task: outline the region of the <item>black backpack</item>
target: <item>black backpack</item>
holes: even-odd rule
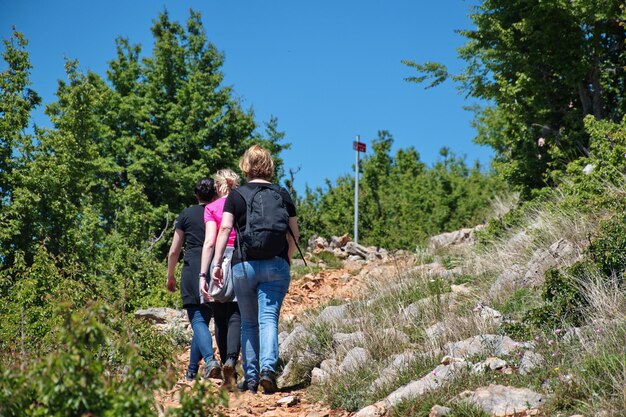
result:
[[[242,196],[246,204],[246,223],[243,231],[237,228],[237,239],[241,258],[268,259],[280,255],[288,244],[287,239],[288,232],[295,238],[289,226],[289,215],[284,201],[280,193],[281,188],[274,184],[262,184],[253,188],[245,187],[238,188],[233,190]],[[298,250],[303,259],[302,253],[296,241]]]

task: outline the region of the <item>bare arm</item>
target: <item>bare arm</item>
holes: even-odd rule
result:
[[[166,287],[170,292],[174,292],[176,289],[176,279],[174,274],[175,270],[180,254],[185,237],[184,232],[180,229],[176,229],[169,251],[168,256],[168,263],[167,276]]]
[[[295,241],[290,233],[288,233],[288,255],[289,261],[291,264],[291,260],[295,252],[296,248],[296,242],[299,238],[299,231],[296,217],[289,217],[289,226],[295,237]]]
[[[215,252],[214,256],[216,260],[222,260],[230,234],[233,227],[234,222],[234,218],[233,214],[228,212],[224,212],[218,234],[215,246]],[[214,266],[212,273],[213,279],[218,282],[222,280],[223,274],[221,268],[215,268]]]
[[[217,233],[217,225],[215,221],[210,220],[205,223],[205,236],[201,259],[200,274],[204,273],[206,275],[200,277],[200,291],[204,298],[208,301],[210,300],[210,296],[208,293],[208,287],[206,277],[210,274],[209,267],[213,254],[215,245],[215,241]]]

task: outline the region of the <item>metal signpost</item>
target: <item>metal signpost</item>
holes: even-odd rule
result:
[[[358,198],[359,166],[359,152],[366,152],[366,147],[365,143],[360,142],[360,135],[356,135],[356,139],[353,143],[353,147],[356,152],[355,173],[355,187],[354,210],[354,242],[358,245]]]

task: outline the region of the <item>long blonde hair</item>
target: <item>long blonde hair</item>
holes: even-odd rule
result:
[[[240,183],[240,177],[237,173],[230,169],[222,169],[217,171],[213,178],[214,178],[215,182],[215,187],[219,196],[228,195],[231,189],[239,187]]]

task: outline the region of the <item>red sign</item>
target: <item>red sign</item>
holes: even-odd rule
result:
[[[359,152],[366,152],[366,147],[365,143],[354,141],[353,144],[353,149],[358,151]]]

